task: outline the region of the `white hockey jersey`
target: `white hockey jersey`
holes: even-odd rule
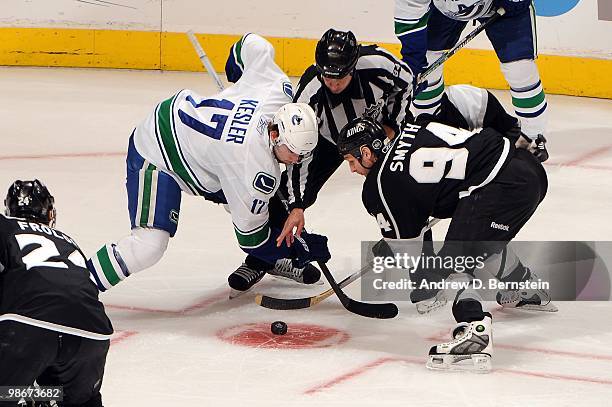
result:
[[[267,124],[279,108],[292,101],[292,85],[285,73],[274,63],[274,49],[268,41],[256,34],[246,34],[234,47],[234,56],[243,69],[242,76],[234,85],[211,97],[203,97],[190,90],[182,90],[172,97],[160,103],[147,119],[136,128],[134,136],[135,148],[145,159],[173,177],[186,193],[203,196],[224,196],[229,208],[239,244],[244,249],[253,249],[262,245],[270,238],[270,229],[268,225],[268,201],[275,194],[280,182],[280,166],[273,153],[267,130]]]

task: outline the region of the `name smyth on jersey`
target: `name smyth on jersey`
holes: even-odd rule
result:
[[[31,223],[33,222],[18,221],[18,224],[21,230],[31,230],[37,232],[46,234],[50,236],[54,236],[57,238],[65,240],[71,244],[76,246],[76,243],[72,239],[65,235],[57,232],[57,231],[43,224]]]
[[[392,172],[403,171],[404,167],[404,161],[406,157],[414,139],[417,133],[420,129],[420,126],[413,125],[409,124],[404,127],[399,137],[398,144],[396,148],[393,153],[394,154],[391,163],[389,167]]]
[[[228,132],[226,142],[233,142],[239,144],[243,143],[251,120],[259,102],[256,100],[244,99],[241,100],[237,109],[232,118]]]

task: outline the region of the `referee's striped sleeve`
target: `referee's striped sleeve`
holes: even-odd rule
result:
[[[304,208],[303,199],[309,172],[309,165],[312,161],[312,157],[310,157],[299,164],[293,164],[287,165],[287,169],[288,181],[287,185],[288,191],[288,201],[290,209],[299,208]],[[308,103],[313,109],[319,118],[320,112],[317,105],[322,85],[317,76],[316,67],[313,65],[308,68],[299,80],[294,98],[294,103]]]

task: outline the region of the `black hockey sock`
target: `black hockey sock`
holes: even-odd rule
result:
[[[464,299],[458,301],[453,304],[452,311],[456,321],[459,322],[465,322],[469,323],[475,321],[480,321],[486,316],[492,317],[490,313],[484,312],[482,308],[482,304],[478,301],[473,299]]]
[[[519,282],[528,281],[531,276],[530,270],[526,267],[519,261],[515,268],[507,275],[499,278],[500,281],[505,282]]]

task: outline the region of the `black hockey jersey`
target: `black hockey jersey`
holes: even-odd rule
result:
[[[406,125],[400,135],[393,140],[387,153],[381,156],[367,176],[363,188],[362,197],[363,203],[368,212],[377,219],[384,237],[395,239],[406,239],[418,237],[430,216],[437,218],[451,218],[460,199],[469,195],[475,190],[491,182],[509,160],[513,153],[514,147],[510,141],[492,129],[486,129],[479,132],[472,132],[458,129],[437,123],[430,123],[425,127]]]
[[[11,320],[62,332],[95,339],[105,339],[114,332],[111,323],[104,311],[103,305],[98,299],[98,291],[85,264],[85,258],[80,249],[70,237],[61,232],[46,225],[0,215],[0,320]]]

